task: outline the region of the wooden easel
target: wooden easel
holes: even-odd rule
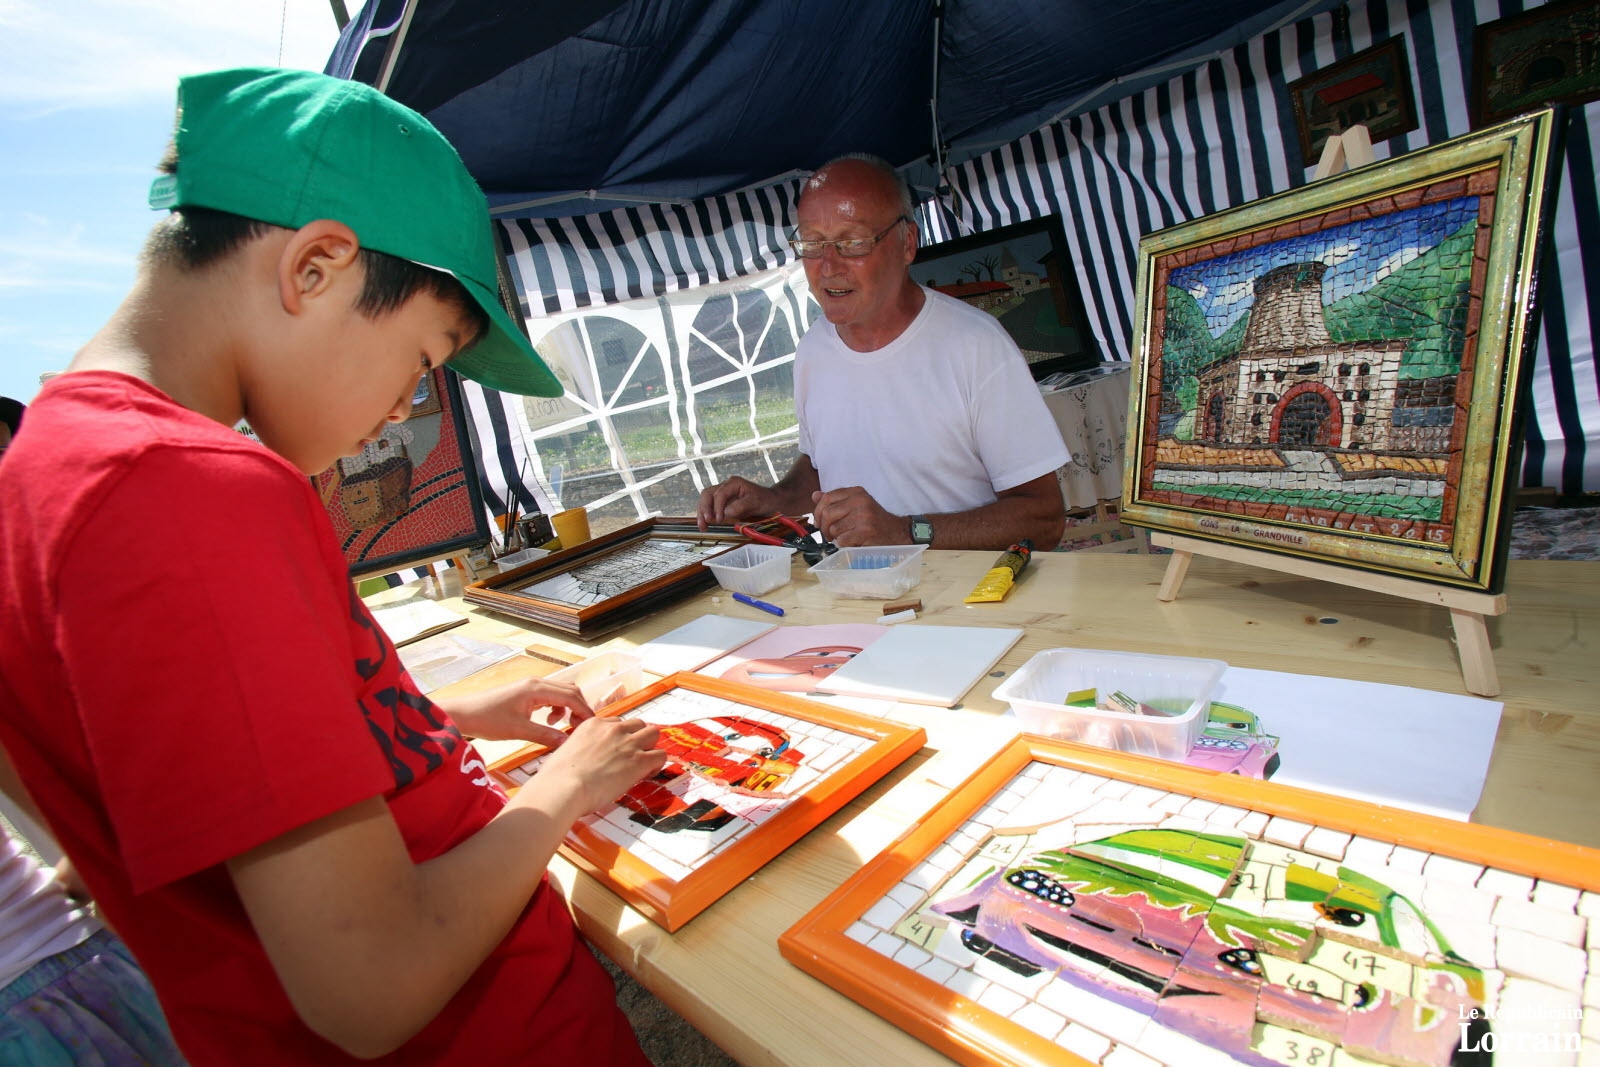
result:
[[[1149,543],[1174,551],[1157,596],[1161,602],[1175,601],[1193,556],[1199,554],[1408,599],[1442,605],[1450,611],[1464,683],[1468,691],[1479,696],[1498,696],[1500,687],[1485,621],[1486,617],[1502,615],[1508,609],[1505,595],[1461,590],[1407,578],[1350,569],[1246,547],[1152,531]],[[1358,124],[1339,136],[1329,138],[1312,179],[1317,181],[1345,169],[1364,165],[1375,160],[1367,127]]]

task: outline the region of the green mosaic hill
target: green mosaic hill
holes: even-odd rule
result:
[[[1324,306],[1325,323],[1334,342],[1410,340],[1402,358],[1401,378],[1417,379],[1457,373],[1464,335],[1476,224],[1471,220],[1433,248],[1393,272],[1367,290]],[[1167,287],[1167,329],[1163,353],[1168,381],[1181,381],[1239,353],[1249,321],[1248,311],[1218,337],[1212,337],[1199,304],[1187,290]]]

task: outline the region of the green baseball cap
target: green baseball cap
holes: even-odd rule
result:
[[[448,364],[461,375],[495,389],[524,395],[561,396],[562,386],[499,302],[495,252],[486,199],[454,149],[425,117],[364,84],[312,72],[271,68],[241,68],[185,77],[179,82],[175,174],[158,176],[149,191],[151,208],[204,207],[295,230],[319,218],[345,223],[363,246],[454,275],[486,314],[491,324],[487,334]]]

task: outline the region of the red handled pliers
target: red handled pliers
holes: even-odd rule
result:
[[[735,532],[757,543],[791,547],[799,551],[808,564],[814,565],[827,555],[837,551],[836,545],[820,537],[819,531],[782,514],[749,523],[738,523],[734,525]],[[775,525],[792,531],[792,535],[776,533],[770,529]]]

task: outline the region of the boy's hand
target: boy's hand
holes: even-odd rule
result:
[[[528,740],[555,747],[564,743],[568,737],[559,727],[566,722],[579,723],[591,718],[594,713],[578,688],[574,685],[541,678],[528,678],[486,691],[457,698],[446,709],[459,728],[468,736],[489,740]]]
[[[574,791],[583,815],[594,811],[613,801],[630,787],[664,767],[667,753],[655,747],[659,737],[659,728],[641,720],[606,717],[588,719],[574,729],[564,745],[545,761],[534,779],[534,783],[563,785]]]

